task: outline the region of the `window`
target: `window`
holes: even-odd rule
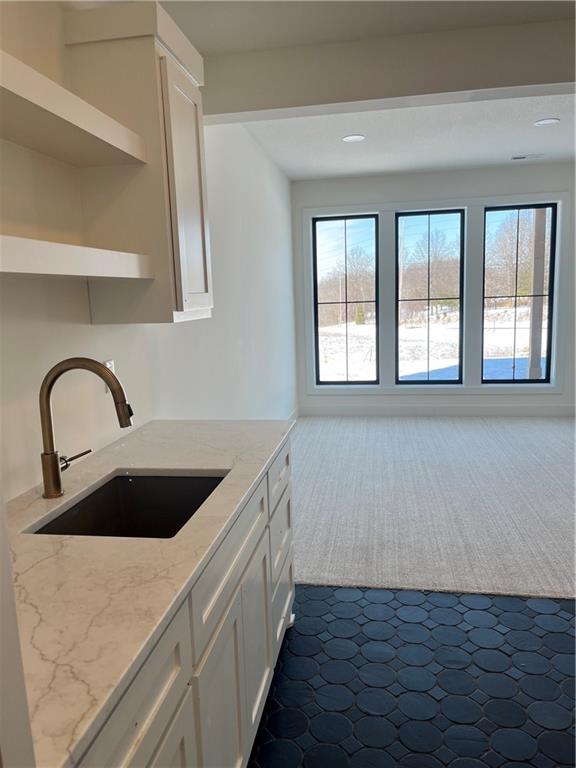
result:
[[[396,380],[398,384],[431,384],[462,383],[462,298],[464,227],[464,210],[408,213],[396,214]]]
[[[563,357],[554,358],[552,313],[558,311],[554,294],[554,271],[557,260],[561,201],[526,203],[530,196],[460,199],[441,208],[413,203],[412,209],[391,203],[369,206],[375,213],[353,214],[341,208],[305,210],[305,227],[308,235],[305,252],[310,277],[306,287],[305,326],[310,359],[305,362],[308,393],[336,391],[353,397],[364,384],[364,394],[388,394],[400,389],[407,397],[438,385],[449,386],[455,396],[468,391],[498,392],[494,385],[549,385],[562,371]],[[469,242],[470,258],[464,254]]]
[[[549,382],[552,320],[553,275],[556,223],[556,204],[542,204],[536,205],[490,208],[485,209],[483,332],[483,364],[482,381],[487,383],[536,382]]]
[[[379,382],[378,353],[378,217],[373,215],[313,218],[313,247],[316,384],[375,384]]]

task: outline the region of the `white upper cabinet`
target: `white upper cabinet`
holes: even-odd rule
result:
[[[0,51],[0,148],[1,154],[0,195],[5,202],[0,220],[0,272],[22,275],[46,275],[89,278],[91,319],[93,323],[165,323],[211,317],[213,303],[206,201],[202,105],[199,87],[203,84],[203,61],[198,52],[157,2],[117,2],[80,5],[62,4],[63,39],[61,84],[8,53]]]
[[[208,237],[208,225],[206,209],[206,187],[204,161],[202,106],[200,92],[186,72],[176,62],[165,56],[160,56],[160,63],[167,159],[177,310],[183,312],[193,312],[203,317],[212,306],[211,276]]]
[[[79,168],[85,242],[92,247],[141,254],[147,257],[151,280],[90,281],[90,304],[93,323],[163,323],[211,317],[212,293],[205,178],[202,105],[199,87],[203,84],[202,58],[158,3],[142,2],[101,3],[96,7],[69,11],[66,15],[65,36],[72,88],[82,98],[142,137],[146,150],[146,165]]]

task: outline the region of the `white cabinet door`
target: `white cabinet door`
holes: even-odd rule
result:
[[[168,57],[161,57],[160,61],[166,142],[176,295],[176,310],[195,313],[199,316],[209,316],[212,305],[212,293],[206,201],[206,189],[204,159],[202,107],[200,92],[183,69]]]
[[[270,565],[269,535],[265,531],[244,574],[241,585],[244,641],[246,716],[248,732],[247,736],[249,748],[256,734],[273,672]]]
[[[190,689],[185,697],[158,750],[148,768],[191,768],[198,765],[195,734],[195,716],[193,704],[193,695]]]
[[[292,521],[291,504],[290,485],[288,485],[278,504],[270,522],[271,571],[272,589],[275,589],[283,567],[286,556],[292,541]]]
[[[247,747],[246,739],[242,613],[241,592],[238,591],[216,631],[194,675],[198,724],[200,764],[203,768],[241,768]]]
[[[286,628],[291,625],[292,619],[292,609],[295,593],[293,573],[293,560],[292,551],[289,550],[272,597],[273,653],[274,662],[276,661],[284,636]]]
[[[80,761],[81,768],[101,768],[108,765],[117,768],[143,768],[150,765],[151,756],[156,752],[166,730],[170,727],[183,699],[187,693],[192,675],[190,617],[186,601],[178,611],[122,696],[112,714]],[[187,726],[193,729],[193,717]]]

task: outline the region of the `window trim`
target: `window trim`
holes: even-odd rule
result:
[[[482,386],[496,384],[521,386],[539,384],[551,384],[552,360],[552,354],[554,315],[555,287],[558,202],[541,203],[532,204],[527,203],[515,205],[484,206],[483,223],[482,264],[482,314],[481,337],[481,357],[480,366]],[[548,292],[546,296],[548,300],[548,316],[546,364],[546,376],[538,379],[488,379],[484,377],[484,324],[486,295],[485,291],[486,251],[486,223],[487,213],[494,211],[514,211],[540,209],[551,208],[551,216],[550,258],[548,280]],[[517,292],[514,298],[518,298]]]
[[[320,388],[329,387],[375,387],[380,385],[380,329],[379,274],[379,214],[375,213],[326,216],[312,216],[312,267],[313,289],[313,322],[314,344],[314,363],[315,385]],[[333,302],[345,304],[347,313],[348,304],[361,303],[375,303],[375,329],[376,377],[372,380],[351,380],[347,379],[343,381],[320,381],[319,346],[318,301],[317,258],[317,232],[316,225],[318,221],[325,221],[356,220],[358,219],[373,219],[375,236],[375,274],[374,278],[375,290],[375,297],[374,302],[348,302],[347,297],[345,302]],[[348,343],[345,350],[348,355]]]
[[[395,386],[446,386],[450,387],[463,384],[464,365],[464,317],[465,287],[464,278],[465,274],[466,232],[466,208],[460,208],[396,211],[394,235],[395,245],[395,380]],[[399,360],[400,354],[399,331],[399,309],[401,300],[399,296],[399,218],[414,216],[451,214],[456,212],[460,217],[460,234],[459,311],[459,348],[458,365],[459,375],[457,379],[421,380],[401,380],[399,374]],[[431,300],[429,294],[427,298],[428,304]],[[430,372],[428,368],[428,376]]]
[[[386,407],[412,407],[413,403],[427,407],[434,402],[458,402],[457,407],[493,407],[489,403],[503,404],[519,395],[525,398],[534,395],[547,397],[565,396],[570,375],[564,355],[558,357],[558,350],[565,349],[570,332],[567,319],[570,315],[569,282],[564,285],[560,276],[572,274],[570,255],[564,252],[571,241],[573,193],[570,189],[553,187],[543,191],[533,187],[528,193],[524,190],[452,196],[396,198],[386,195],[378,201],[375,194],[342,202],[328,199],[324,202],[298,198],[293,212],[296,294],[296,335],[298,356],[298,391],[303,400],[303,413],[308,407],[339,415],[365,408],[368,413],[378,413]],[[550,383],[539,382],[528,386],[519,381],[515,384],[481,384],[481,292],[474,296],[475,287],[481,279],[483,246],[483,208],[496,206],[513,207],[523,204],[533,205],[535,201],[548,205],[552,201],[557,203],[556,280],[554,314],[551,377]],[[394,218],[397,211],[440,210],[463,207],[466,212],[466,255],[465,286],[466,314],[476,318],[477,338],[469,339],[465,327],[464,378],[462,385],[430,386],[397,386],[394,382]],[[380,384],[324,386],[315,384],[314,320],[313,315],[312,218],[341,217],[354,214],[379,214]],[[478,275],[471,285],[470,276],[477,271]]]

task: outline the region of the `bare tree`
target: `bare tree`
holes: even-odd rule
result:
[[[533,291],[535,238],[534,240],[534,210],[527,209],[519,212],[510,211],[494,232],[488,232],[485,247],[486,254],[485,269],[486,296],[530,295]]]
[[[362,247],[356,246],[348,250],[346,259],[347,267],[347,293],[348,301],[373,301],[375,297],[375,264],[374,255],[367,253]]]
[[[400,267],[399,282],[401,299],[420,299],[404,306],[403,313],[407,320],[417,322],[422,314],[429,311],[426,299],[431,298],[431,311],[437,314],[457,305],[460,292],[459,288],[460,276],[459,239],[449,240],[445,231],[441,229],[432,229],[429,237],[427,233],[423,234],[410,251],[401,240],[400,245]]]
[[[346,302],[373,302],[375,298],[375,256],[359,246],[355,246],[347,250],[344,270],[344,264],[335,268],[327,275],[322,278],[319,285],[319,293],[322,302],[337,302],[333,304],[327,304],[321,308],[320,325],[330,325],[345,322],[357,322],[359,318],[366,319],[373,315],[363,307],[359,310],[355,307],[351,309],[352,315],[346,318],[346,308],[338,304]]]

